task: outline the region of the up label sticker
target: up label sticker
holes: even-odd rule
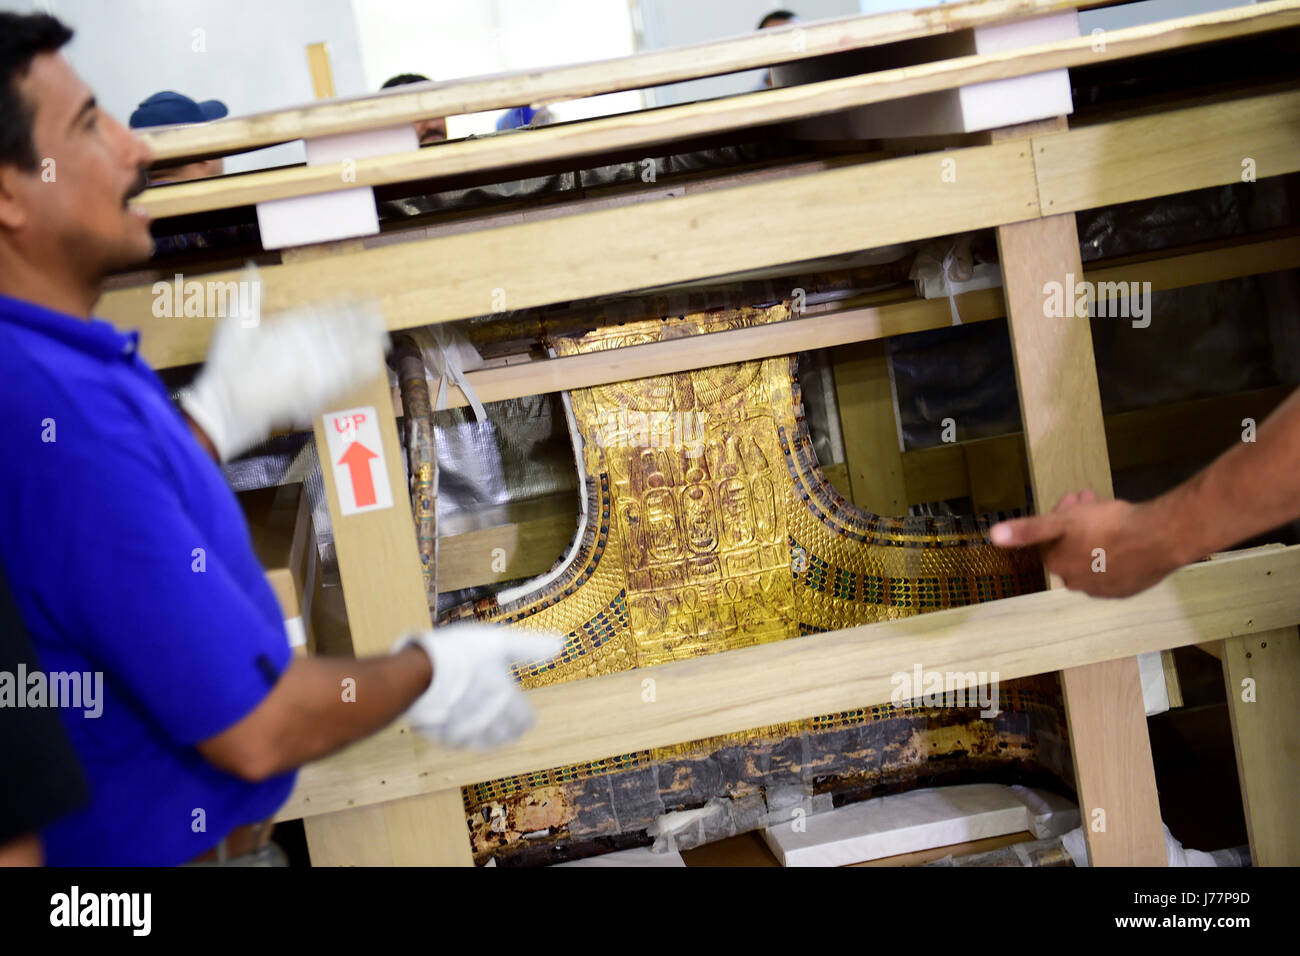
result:
[[[393,500],[375,408],[368,406],[327,413],[323,418],[334,478],[338,493],[341,514],[345,516],[393,507]]]

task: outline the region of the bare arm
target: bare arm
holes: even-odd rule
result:
[[[392,655],[358,659],[295,657],[270,693],[257,708],[227,730],[198,744],[197,749],[212,765],[250,781],[260,781],[336,751],[381,729],[403,713],[430,685],[433,670],[428,656],[414,645]]]
[[[15,838],[5,843],[0,845],[0,867],[39,867],[44,865],[44,857],[42,844],[40,838],[35,833]]]
[[[1048,571],[1060,575],[1068,587],[1099,596],[1126,596],[1150,587],[1176,568],[1216,551],[1300,517],[1300,390],[1286,399],[1257,430],[1256,441],[1237,443],[1191,479],[1149,502],[1098,501],[1091,491],[1065,496],[1051,513],[1001,523],[992,530],[993,543],[1006,547],[1039,546]],[[1098,572],[1097,548],[1103,553],[1105,573]]]
[[[1180,555],[1190,561],[1276,527],[1300,516],[1300,391],[1293,392],[1258,428],[1255,442],[1239,442],[1193,478],[1163,496],[1166,509],[1186,515],[1175,543]]]

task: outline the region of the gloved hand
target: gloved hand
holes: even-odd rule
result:
[[[182,407],[209,438],[223,462],[243,452],[265,438],[273,428],[305,422],[326,409],[328,403],[382,373],[388,338],[383,318],[377,307],[351,303],[301,307],[249,326],[244,316],[231,315],[215,331],[204,369],[179,399]]]
[[[499,626],[473,623],[458,623],[439,629],[407,635],[395,643],[394,652],[417,643],[430,658],[434,670],[431,684],[404,714],[418,733],[451,747],[489,749],[516,739],[531,727],[535,716],[512,672],[511,663],[543,661],[559,654],[565,644],[559,635],[531,633]]]

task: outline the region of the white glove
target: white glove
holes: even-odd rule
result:
[[[243,315],[226,318],[215,331],[204,369],[180,399],[181,406],[208,436],[223,462],[264,440],[273,428],[306,422],[325,409],[328,403],[381,374],[388,338],[379,308],[349,302],[298,308],[249,326]]]
[[[434,677],[428,689],[414,702],[404,715],[420,734],[454,748],[489,749],[514,740],[533,726],[534,713],[512,673],[511,663],[542,662],[559,654],[565,642],[557,635],[526,632],[494,625],[461,622],[441,629],[411,634],[400,639],[393,648],[394,652],[417,643],[431,659]]]

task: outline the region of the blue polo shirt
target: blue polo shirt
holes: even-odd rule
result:
[[[93,694],[94,673],[102,673],[98,702],[60,710],[91,787],[90,805],[43,830],[48,862],[57,865],[175,865],[211,849],[233,828],[273,816],[293,788],[292,772],[252,785],[205,762],[194,745],[231,727],[263,701],[291,658],[280,609],[254,554],[244,518],[218,466],[198,445],[161,383],[137,353],[137,332],[125,336],[103,321],[86,321],[0,295],[0,419],[4,424],[5,453],[0,468],[0,559],[45,673],[91,674],[83,688]]]

